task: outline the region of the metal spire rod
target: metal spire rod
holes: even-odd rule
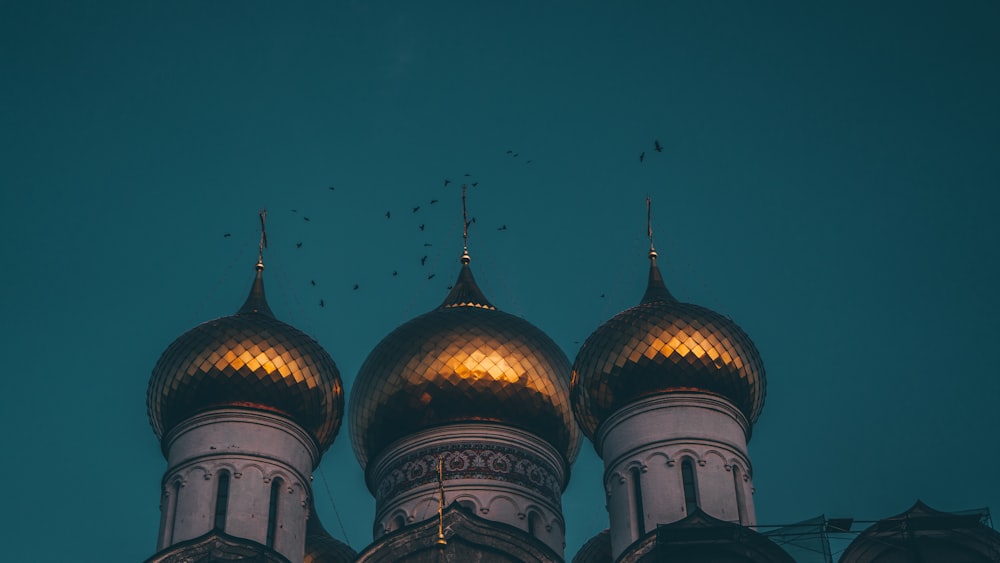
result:
[[[266,247],[267,249],[266,224],[266,218],[267,212],[265,208],[261,208],[259,211],[259,215],[261,227],[258,261],[257,268],[262,269],[263,267],[263,252]]]
[[[443,478],[443,455],[439,453],[438,466],[438,482],[439,496],[438,519],[438,536],[436,542],[437,545],[442,547],[448,544],[443,533],[443,511],[445,499],[444,495]],[[464,185],[463,187],[463,196],[464,194]]]
[[[650,245],[649,252],[650,258],[655,258],[656,254],[653,242],[653,231],[651,223],[651,199],[649,195],[646,196],[647,218],[647,235],[649,239]]]
[[[471,259],[468,253],[468,230],[469,224],[467,210],[467,186],[464,182],[461,187],[461,188],[463,223],[463,252],[461,258],[462,264],[468,264],[471,260]]]

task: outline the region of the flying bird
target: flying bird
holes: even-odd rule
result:
[[[469,173],[465,173],[464,175],[465,177],[469,177],[472,175]]]
[[[601,298],[605,298],[605,294],[603,292],[600,296]]]
[[[426,247],[430,247],[433,245],[430,243],[423,243],[423,246]]]
[[[386,211],[385,216],[388,219],[392,218],[391,217],[391,213],[390,211]]]
[[[420,231],[424,231],[425,229],[425,224],[420,224],[418,228],[419,228]]]
[[[532,163],[534,161],[532,160],[527,160],[525,164],[528,165]]]
[[[412,208],[412,212],[415,213],[419,211],[420,210],[420,206],[419,205]]]
[[[393,278],[394,277],[398,276],[398,271],[394,270],[392,273]]]
[[[421,258],[420,262],[422,266],[425,265],[426,261],[428,257],[425,255]]]
[[[335,187],[331,186],[329,186],[328,189],[332,191],[335,191]]]
[[[319,302],[319,306],[322,308],[323,307],[325,307],[325,303],[323,299],[322,298]]]
[[[513,151],[511,150],[507,150],[506,153],[508,155],[512,155],[513,153]]]
[[[503,225],[496,230],[500,231],[506,231],[507,229],[507,227],[505,223],[504,225]]]
[[[449,179],[445,179],[444,182],[444,186],[447,187],[451,182],[451,180]]]
[[[431,199],[429,203],[431,204],[435,204],[438,203],[439,200],[435,199]]]
[[[472,181],[471,186],[474,187],[478,186],[478,181],[474,182],[473,183]]]
[[[310,282],[312,286],[316,286],[316,284],[315,280],[310,280]]]
[[[662,152],[663,148],[658,139],[654,141],[654,148],[656,152]]]
[[[355,283],[353,286],[353,290],[358,290],[359,288],[359,284]]]
[[[309,217],[303,216],[304,221],[308,222],[310,221]]]
[[[291,209],[290,211],[294,213],[298,213],[297,209]]]
[[[296,244],[296,248],[301,248],[303,244],[302,242],[297,242]]]
[[[639,158],[640,163],[642,163],[644,160],[645,156],[645,152],[644,151],[640,153]]]
[[[428,275],[427,278],[429,280],[433,279],[436,276],[434,275],[436,274],[432,273]]]
[[[222,236],[225,238],[229,238],[231,237],[231,233],[226,233]]]

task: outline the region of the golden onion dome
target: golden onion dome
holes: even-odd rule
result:
[[[569,361],[561,349],[543,332],[523,319],[497,310],[481,292],[468,265],[467,255],[463,255],[463,264],[457,282],[439,307],[400,326],[381,341],[362,365],[351,393],[350,412],[350,433],[355,454],[363,467],[392,442],[419,430],[459,422],[490,421],[521,428],[545,439],[572,463],[579,449],[580,435],[573,418],[569,392]]]
[[[258,262],[257,273],[247,300],[236,314],[203,323],[179,337],[165,350],[153,370],[147,393],[147,412],[155,433],[160,439],[179,423],[197,413],[214,408],[229,407],[256,409],[283,414],[305,429],[315,440],[321,453],[332,444],[339,429],[344,409],[343,389],[338,369],[329,354],[312,338],[295,328],[275,318],[265,299],[262,275],[263,264]]]
[[[585,434],[592,439],[601,423],[614,412],[640,398],[670,391],[702,391],[720,395],[731,401],[744,415],[752,426],[762,410],[765,396],[765,372],[759,353],[750,338],[730,319],[701,306],[677,301],[666,288],[656,262],[656,252],[650,251],[651,263],[647,290],[640,304],[620,313],[602,325],[585,341],[574,363],[572,396],[575,415]]]
[[[310,516],[307,522],[307,526],[305,542],[305,553],[303,563],[353,563],[357,558],[357,553],[349,546],[332,537],[323,527],[319,520],[314,506],[310,506]]]

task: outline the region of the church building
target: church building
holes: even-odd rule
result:
[[[161,488],[161,518],[151,563],[265,562],[272,563],[507,562],[553,563],[738,562],[785,563],[833,560],[828,550],[805,560],[782,535],[758,531],[754,499],[754,472],[747,446],[765,403],[765,366],[751,338],[727,316],[675,298],[664,283],[650,235],[648,286],[636,305],[607,320],[585,341],[573,363],[547,334],[527,321],[498,309],[477,285],[467,244],[459,257],[457,279],[439,306],[393,329],[366,357],[347,400],[335,361],[312,337],[281,321],[268,305],[264,289],[264,233],[254,277],[246,303],[234,314],[198,325],[169,344],[152,371],[147,394],[148,417],[167,461]],[[1000,562],[1000,536],[980,515],[942,513],[919,502],[906,512],[883,520],[860,532],[839,558],[840,563]],[[314,508],[313,472],[340,432],[346,408],[348,438],[375,502],[372,542],[357,552],[326,533]],[[590,441],[603,461],[608,527],[575,553],[564,553],[566,528],[561,499],[583,439]],[[851,522],[821,522],[817,531],[850,531]]]

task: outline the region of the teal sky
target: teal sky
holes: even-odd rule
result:
[[[640,301],[647,273],[644,196],[653,198],[653,227],[665,278],[674,296],[728,314],[753,338],[767,366],[767,402],[750,444],[760,524],[792,523],[822,513],[868,520],[900,513],[919,498],[939,509],[1000,508],[997,399],[1000,395],[1000,252],[1000,3],[984,2],[470,2],[0,2],[0,247],[3,326],[2,459],[7,478],[0,537],[10,560],[140,561],[154,553],[163,458],[145,416],[145,390],[154,363],[173,339],[200,322],[235,312],[248,292],[257,250],[258,208],[268,208],[267,292],[276,316],[314,336],[333,356],[349,389],[368,351],[397,325],[438,305],[458,272],[461,247],[459,183],[477,181],[470,195],[472,269],[491,302],[545,330],[571,358],[601,322]],[[316,473],[315,494],[325,528],[344,540],[323,482],[327,482],[354,548],[370,543],[373,505],[343,430]],[[569,559],[586,539],[607,526],[599,458],[585,444],[564,499]]]

